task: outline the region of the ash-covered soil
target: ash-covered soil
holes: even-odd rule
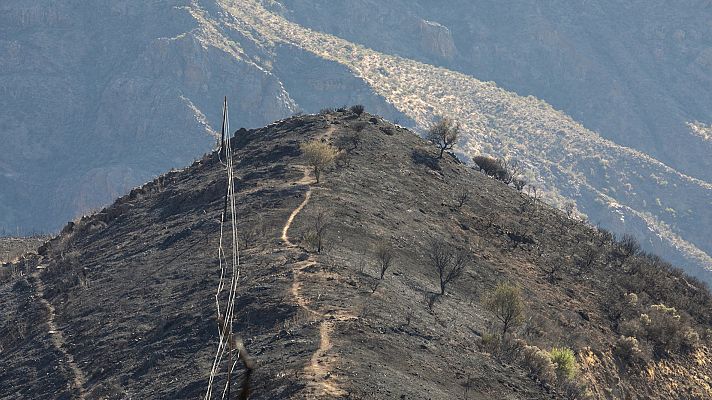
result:
[[[709,393],[708,349],[703,345],[694,353],[650,360],[645,369],[621,369],[611,354],[620,329],[607,310],[612,297],[632,288],[625,282],[640,281],[643,274],[612,257],[618,246],[592,227],[576,221],[479,172],[448,155],[438,161],[436,149],[411,132],[371,115],[346,111],[290,118],[261,129],[237,131],[233,140],[241,262],[241,271],[234,329],[259,365],[252,376],[252,399],[305,398],[404,399],[533,399],[566,398],[561,389],[541,381],[523,365],[489,353],[482,345],[482,336],[499,328],[493,315],[483,307],[482,297],[502,281],[522,287],[526,319],[515,335],[546,350],[558,345],[573,348],[579,363],[579,379],[593,398],[702,398]],[[26,274],[0,285],[0,399],[30,398],[191,399],[203,397],[218,341],[215,296],[220,276],[217,253],[227,180],[223,165],[213,152],[182,171],[173,171],[117,200],[113,205],[64,229],[60,235],[23,260]],[[672,270],[660,268],[646,290],[646,302],[676,305],[700,331],[710,326],[709,295],[698,283]],[[464,274],[440,297],[436,273],[428,261],[429,244],[436,239],[467,250],[472,258]],[[317,185],[298,146],[312,139],[325,140],[342,151]],[[374,252],[382,242],[394,247],[394,263],[374,292],[378,274]],[[328,221],[323,251],[317,254],[303,239],[321,213]],[[591,248],[599,249],[591,262],[580,263]],[[470,195],[461,207],[456,199],[463,190]],[[225,373],[217,376],[216,387],[225,385]],[[562,267],[554,274],[546,272],[554,262]],[[233,389],[237,392],[244,371],[240,370]]]
[[[50,237],[42,236],[36,236],[32,237],[0,237],[0,263],[8,263],[16,259],[25,253],[34,251],[44,243]]]

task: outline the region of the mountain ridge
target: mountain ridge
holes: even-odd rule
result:
[[[487,335],[502,329],[482,299],[503,281],[521,286],[527,319],[514,334],[531,348],[571,347],[579,368],[578,379],[595,398],[667,398],[678,393],[702,398],[709,395],[706,329],[712,324],[708,311],[712,298],[704,285],[650,255],[629,252],[602,230],[581,223],[471,168],[449,154],[438,160],[438,150],[415,134],[372,115],[343,110],[289,118],[263,128],[237,131],[232,141],[241,268],[234,329],[259,365],[252,375],[253,398],[333,398],[345,393],[358,398],[450,398],[461,396],[466,385],[472,398],[571,398],[568,389],[485,343]],[[218,152],[210,153],[183,170],[171,171],[117,199],[116,203],[66,226],[60,234],[20,261],[22,274],[0,285],[0,383],[0,397],[77,397],[83,389],[87,397],[194,398],[204,395],[218,337],[215,300],[221,272],[218,251],[227,180]],[[619,335],[645,310],[652,318],[659,303],[678,309],[681,319],[701,335],[692,349],[654,355],[655,339],[639,333],[641,351],[649,357],[643,366],[623,366],[615,352]],[[428,260],[429,242],[437,239],[468,252],[472,257],[462,278],[449,284],[445,295],[439,295],[437,275]],[[335,164],[325,170],[318,185],[311,176],[301,145],[320,140],[341,150]],[[307,238],[321,212],[328,212],[329,222],[323,250],[318,252]],[[392,245],[395,263],[380,280],[374,251],[383,242]],[[84,377],[77,380],[66,361],[69,356]],[[456,195],[463,190],[470,194],[460,207]],[[242,368],[234,377],[237,384],[246,374]],[[219,373],[217,385],[225,384],[225,375]]]

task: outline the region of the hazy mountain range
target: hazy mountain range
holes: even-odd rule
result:
[[[450,115],[461,122],[466,133],[457,151],[464,158],[480,153],[511,157],[524,163],[529,181],[545,192],[546,201],[559,205],[572,198],[583,215],[616,231],[634,233],[645,246],[700,275],[700,268],[712,268],[712,163],[709,125],[712,115],[712,1],[654,2],[527,1],[513,2],[357,1],[129,1],[63,2],[10,0],[0,3],[0,169],[0,226],[12,231],[53,230],[75,216],[103,204],[150,177],[193,160],[213,147],[222,96],[230,97],[233,125],[256,127],[301,111],[314,112],[325,106],[362,103],[367,110],[422,130],[438,115]]]

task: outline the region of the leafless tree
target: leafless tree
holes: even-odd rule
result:
[[[362,141],[362,137],[359,133],[364,130],[368,123],[362,121],[355,124],[351,127],[352,131],[340,136],[336,140],[336,146],[343,150],[353,151],[357,149]]]
[[[500,158],[498,161],[500,165],[500,170],[503,171],[502,175],[498,178],[503,182],[508,185],[515,181],[521,173],[522,169],[521,164],[517,161],[512,159],[504,158]]]
[[[641,254],[642,250],[640,245],[633,235],[629,234],[624,234],[621,239],[619,243],[620,252],[621,252],[624,258],[634,256]]]
[[[428,255],[429,259],[432,266],[438,274],[440,287],[440,294],[445,295],[447,285],[461,277],[470,260],[469,252],[463,249],[456,248],[441,240],[435,240],[431,243]]]
[[[528,189],[528,193],[529,206],[531,215],[535,215],[537,207],[540,200],[541,195],[537,187],[529,184]]]
[[[359,116],[364,113],[365,109],[366,108],[362,105],[358,104],[359,105],[352,105],[354,106],[350,107],[350,111],[351,111],[358,116]]]
[[[427,140],[438,146],[440,152],[438,158],[442,158],[445,151],[453,148],[459,137],[461,129],[459,123],[457,123],[452,119],[447,117],[443,117],[430,128],[426,136]]]
[[[567,217],[567,218],[571,219],[575,210],[576,206],[575,202],[569,201],[565,203],[564,207],[564,211]]]
[[[470,391],[474,386],[474,382],[470,373],[467,375],[467,379],[464,384],[463,382],[464,394],[464,400],[468,400]]]
[[[380,284],[384,279],[386,271],[389,269],[392,264],[395,254],[392,247],[388,244],[382,242],[376,249],[375,254],[374,254],[378,264],[379,270],[379,279],[374,282],[372,292],[376,293],[375,292],[378,288]]]
[[[314,216],[312,222],[312,226],[304,235],[304,241],[314,249],[317,253],[321,253],[324,248],[325,237],[327,233],[329,225],[329,217],[327,213],[322,210],[318,210]]]
[[[465,189],[464,188],[457,192],[456,197],[458,208],[460,208],[468,201],[469,197],[469,192]]]
[[[380,280],[383,280],[386,272],[392,264],[394,256],[394,252],[391,246],[387,244],[383,243],[377,247],[375,254],[377,260],[379,265],[380,276]]]
[[[358,257],[358,269],[360,274],[365,274],[366,272],[366,263],[367,265],[365,254],[359,252]]]
[[[580,258],[578,259],[577,264],[578,267],[581,272],[589,270],[594,263],[598,260],[601,249],[593,243],[586,246]]]

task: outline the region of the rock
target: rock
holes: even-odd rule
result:
[[[421,45],[424,51],[430,55],[448,60],[452,60],[455,56],[457,52],[452,35],[449,28],[433,21],[421,20],[419,24],[421,39]]]

